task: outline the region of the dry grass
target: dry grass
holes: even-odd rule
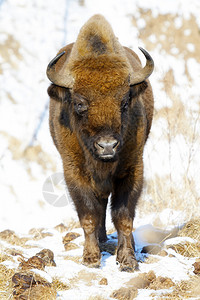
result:
[[[13,262],[13,259],[11,258],[12,257],[7,254],[3,252],[1,252],[0,255],[0,263],[1,263],[7,260],[12,260]]]
[[[0,299],[2,300],[6,299],[10,299],[10,298],[12,294],[12,276],[14,275],[15,271],[14,269],[9,269],[3,265],[1,263],[0,265]]]
[[[16,235],[14,231],[9,230],[5,230],[1,232],[0,233],[0,239],[4,240],[9,243],[13,245],[25,246],[25,244],[28,240],[28,238],[20,238]]]
[[[145,47],[150,51],[157,49],[168,57],[180,59],[183,63],[184,75],[182,73],[184,84],[177,80],[176,65],[170,65],[167,71],[160,65],[156,65],[156,56],[155,59],[155,64],[159,74],[160,91],[154,90],[156,104],[162,101],[162,108],[156,105],[154,115],[153,125],[149,141],[152,145],[151,150],[148,154],[147,162],[143,162],[151,174],[150,178],[145,182],[144,191],[138,209],[146,214],[150,211],[157,211],[158,215],[164,208],[170,208],[184,212],[184,221],[195,217],[199,217],[199,184],[197,178],[200,178],[198,158],[198,150],[200,146],[200,138],[199,134],[200,124],[200,99],[198,95],[195,95],[193,84],[194,78],[192,78],[188,68],[189,58],[200,62],[199,53],[200,49],[199,38],[199,31],[197,21],[192,15],[187,19],[181,19],[180,28],[177,28],[176,23],[178,16],[170,14],[154,16],[151,10],[139,9],[140,17],[146,21],[145,28],[139,31],[139,38],[145,43]],[[159,173],[154,172],[154,165],[151,165],[151,161],[152,155],[162,158],[160,168],[164,168],[166,174],[161,176]],[[194,51],[189,51],[187,47],[189,44],[194,46]],[[159,147],[164,144],[165,151],[162,154]],[[133,15],[133,23],[137,27],[137,20]],[[162,91],[163,99],[157,98]],[[176,48],[176,54],[172,51]],[[162,225],[162,219],[159,225]],[[153,39],[148,38],[153,36]]]
[[[66,225],[65,225],[62,223],[56,226],[55,225],[55,229],[62,233],[66,231],[70,231],[76,228],[80,228],[80,222],[78,221],[72,220]]]
[[[195,17],[191,15],[190,18],[184,19],[182,17],[182,23],[180,29],[175,26],[178,15],[168,14],[153,16],[152,11],[141,8],[139,10],[140,14],[140,18],[144,19],[146,23],[145,30],[139,30],[139,38],[143,41],[148,45],[147,50],[151,51],[156,48],[158,42],[164,50],[168,53],[173,54],[172,49],[177,46],[178,52],[176,55],[179,57],[184,57],[185,61],[186,59],[195,57],[199,63],[200,61],[199,54],[200,50],[199,37],[199,27]],[[193,52],[188,51],[187,46],[188,44],[192,44],[195,46]],[[152,34],[152,32],[155,36],[155,42],[150,40],[149,38]],[[183,34],[184,31],[190,29],[189,34]],[[133,16],[133,22],[137,24],[137,20],[134,20]]]
[[[173,245],[168,246],[177,252],[175,253],[178,253],[186,257],[200,257],[200,241],[199,243],[200,237],[200,220],[198,219],[193,219],[186,223],[180,231],[179,230],[178,236],[183,237],[189,237],[197,241],[193,243],[187,241]]]
[[[78,264],[81,264],[82,262],[82,256],[73,256],[67,255],[63,258],[66,260],[70,260]]]
[[[200,219],[194,219],[186,223],[183,227],[179,232],[178,235],[182,237],[186,236],[196,240],[199,241],[200,241]]]
[[[171,293],[164,293],[162,294],[160,299],[165,299],[169,300],[176,299],[199,299],[200,291],[200,277],[196,276],[192,276],[189,280],[185,281],[187,280],[182,281],[176,285]],[[156,296],[153,292],[151,295],[152,297]]]
[[[179,243],[174,245],[170,245],[169,248],[171,248],[177,253],[182,255],[186,257],[199,257],[200,255],[200,243],[196,243],[184,242],[183,243]]]
[[[157,211],[158,215],[164,208],[170,208],[184,212],[184,219],[187,220],[195,217],[199,217],[199,187],[197,178],[200,176],[197,160],[197,152],[200,146],[200,137],[198,132],[200,127],[200,105],[198,111],[194,111],[189,104],[184,104],[179,93],[175,94],[173,88],[175,88],[173,71],[171,69],[161,81],[163,82],[163,89],[170,99],[172,103],[169,107],[164,107],[156,111],[154,117],[152,131],[149,140],[150,148],[146,147],[147,158],[144,163],[148,173],[151,172],[151,179],[145,180],[143,193],[139,204],[138,209],[146,213],[150,211]],[[157,156],[160,163],[160,169],[164,168],[166,175],[157,174],[156,169],[152,163],[152,156]],[[165,151],[160,152],[160,147],[165,144]],[[157,129],[162,131],[161,135],[157,136]]]
[[[55,277],[54,277],[52,281],[52,285],[55,289],[57,291],[61,291],[68,290],[70,289],[70,285],[62,282],[60,279],[61,278]]]
[[[46,229],[43,228],[33,228],[29,230],[29,234],[33,235],[33,239],[35,240],[39,240],[44,238],[48,236],[52,236],[52,233],[46,232],[44,232],[42,231]]]

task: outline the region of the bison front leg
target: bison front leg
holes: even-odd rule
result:
[[[98,229],[97,220],[96,216],[89,214],[87,214],[80,218],[80,222],[83,229],[84,230],[85,240],[83,255],[83,264],[84,264],[91,267],[98,267],[100,266],[100,262],[101,256],[97,238],[97,231]]]
[[[125,178],[121,179],[117,179],[115,183],[115,190],[112,197],[112,219],[118,233],[118,242],[117,255],[116,259],[120,264],[120,271],[127,271],[131,272],[138,268],[138,264],[135,257],[134,250],[134,241],[132,233],[133,225],[133,221],[135,214],[135,208],[142,189],[142,180],[137,181],[131,185],[130,178]]]
[[[98,242],[98,237],[99,229],[101,225],[101,221],[104,210],[101,204],[95,196],[95,195],[92,191],[80,190],[76,187],[77,188],[69,188],[70,194],[76,207],[81,226],[83,229],[85,237],[85,240],[83,254],[83,264],[92,267],[96,267],[100,266],[100,261],[101,257],[100,250]]]
[[[120,270],[122,271],[126,271],[131,272],[138,268],[138,264],[135,257],[134,250],[134,242],[132,234],[132,230],[133,226],[132,227],[133,222],[133,218],[129,217],[128,218],[128,214],[124,213],[120,216],[119,214],[115,219],[115,217],[113,218],[115,226],[117,230],[118,234],[118,244],[116,261],[120,264]]]

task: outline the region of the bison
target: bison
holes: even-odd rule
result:
[[[118,233],[117,261],[120,265],[120,270],[132,271],[138,267],[134,252],[134,242],[132,232],[136,205],[142,189],[143,181],[143,150],[151,127],[154,101],[151,86],[147,78],[151,75],[154,67],[153,60],[146,50],[140,48],[146,59],[146,65],[142,67],[138,56],[130,49],[121,45],[115,36],[110,25],[102,15],[95,15],[89,19],[81,29],[75,43],[70,44],[61,49],[56,56],[49,64],[47,68],[47,76],[52,83],[47,90],[50,97],[50,112],[49,121],[52,138],[62,158],[65,179],[69,192],[74,203],[85,237],[85,241],[83,253],[83,263],[89,266],[95,267],[99,266],[101,257],[99,244],[107,239],[105,226],[106,210],[109,196],[110,196],[112,220]]]

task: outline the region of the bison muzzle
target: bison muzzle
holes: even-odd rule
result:
[[[140,48],[146,59],[146,65],[142,67],[138,56],[130,49],[121,45],[115,36],[109,23],[100,15],[95,15],[82,27],[75,43],[70,44],[60,50],[56,57],[50,62],[47,68],[47,75],[52,83],[48,89],[48,93],[50,97],[50,115],[49,119],[51,135],[63,161],[64,174],[67,186],[76,208],[80,222],[85,234],[85,242],[83,256],[83,263],[89,266],[99,266],[101,258],[99,244],[107,240],[105,225],[106,209],[109,195],[110,195],[112,219],[118,233],[117,260],[120,264],[120,270],[132,271],[138,267],[134,252],[134,242],[132,232],[136,205],[142,189],[143,181],[143,151],[151,126],[153,111],[153,96],[151,86],[148,79],[154,68],[153,60],[146,50]]]

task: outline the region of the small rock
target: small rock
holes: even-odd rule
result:
[[[111,294],[111,297],[119,300],[131,300],[137,297],[138,292],[137,289],[133,288],[121,288],[115,291]]]
[[[147,253],[155,255],[159,253],[161,250],[161,246],[157,245],[150,245],[143,247],[143,248],[141,252],[142,253]]]
[[[144,274],[140,274],[140,275],[131,279],[126,283],[129,287],[137,289],[143,289],[147,288],[150,284],[150,282],[147,278],[146,275],[147,275],[145,272]]]
[[[19,300],[19,299],[24,300],[52,300],[56,299],[56,292],[54,287],[45,279],[36,274],[29,273],[30,271],[27,272],[15,273],[12,278],[12,281],[14,285],[13,291],[13,295],[14,299]]]
[[[156,278],[156,274],[155,276],[154,270],[153,272],[152,270],[148,272],[146,276],[147,279],[151,282],[153,282]]]
[[[74,243],[71,243],[71,241],[79,237],[80,235],[79,233],[69,232],[63,237],[63,243],[66,251],[73,250],[73,249],[77,249],[78,247],[79,246]]]
[[[35,268],[35,269],[44,270],[45,266],[45,264],[43,260],[42,258],[41,260],[41,258],[37,256],[34,256],[30,258],[26,261],[23,260],[20,264],[19,267],[23,270]]]
[[[169,254],[169,255],[170,258],[174,258],[176,256],[172,254]]]
[[[49,249],[43,249],[43,250],[36,254],[36,256],[40,258],[44,261],[46,267],[47,266],[56,266],[56,264],[54,260],[54,253]]]
[[[158,253],[159,256],[166,257],[168,254],[166,250],[161,250],[160,253]]]
[[[194,270],[193,273],[197,275],[200,275],[200,262],[198,261],[197,261],[192,265],[194,266]]]
[[[63,238],[63,244],[66,244],[79,237],[81,235],[78,233],[72,232],[68,232]]]
[[[14,286],[22,286],[26,288],[27,288],[31,285],[36,284],[36,282],[33,275],[30,274],[28,275],[23,274],[19,273],[15,273],[12,278],[12,282],[16,285]]]
[[[108,285],[108,281],[107,278],[103,278],[99,281],[99,285]]]

